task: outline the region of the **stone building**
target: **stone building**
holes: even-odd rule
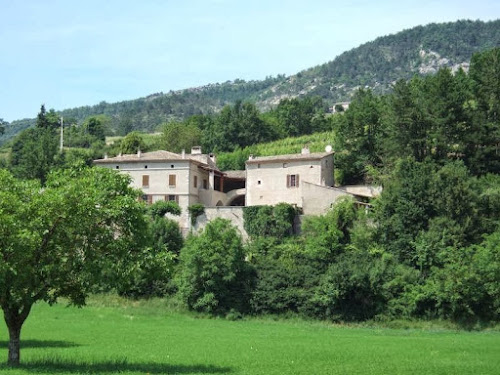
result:
[[[245,171],[220,171],[217,166],[215,156],[211,154],[202,154],[200,147],[193,147],[190,154],[184,152],[178,154],[167,151],[160,151],[123,155],[93,161],[96,165],[117,170],[130,175],[132,179],[132,186],[142,190],[144,202],[153,203],[160,200],[175,200],[183,211],[178,223],[186,233],[191,226],[188,214],[188,207],[193,204],[200,203],[207,207],[206,211],[213,207],[210,211],[212,216],[234,217],[235,223],[242,223],[242,210],[234,207],[258,205],[273,205],[283,202],[295,205],[306,215],[317,215],[325,213],[339,196],[354,195],[347,188],[334,188],[334,153],[328,150],[320,153],[310,153],[308,148],[303,148],[301,154],[295,154],[259,157],[251,156],[247,162]]]

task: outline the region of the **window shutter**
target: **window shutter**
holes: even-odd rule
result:
[[[144,187],[148,187],[149,185],[149,175],[143,175],[142,178],[142,186]]]
[[[176,186],[176,176],[175,174],[171,174],[170,176],[169,174],[169,186],[174,187]]]
[[[286,185],[288,189],[290,186],[290,179],[291,181],[290,175],[287,175],[286,178]]]
[[[298,187],[299,187],[299,176],[297,173],[295,181],[295,186]]]
[[[148,204],[152,204],[153,202],[153,196],[151,195],[147,195],[147,202]]]

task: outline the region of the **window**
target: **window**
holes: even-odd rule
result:
[[[174,168],[174,165],[171,165],[171,168]]]
[[[146,195],[142,195],[142,201],[146,202],[148,204],[152,204],[153,202],[152,203],[153,199],[153,196],[152,195],[148,195],[144,194]]]
[[[176,201],[174,202],[179,203],[179,199],[178,195],[167,195],[166,198],[167,201]]]
[[[257,181],[258,185],[261,185],[262,181],[260,180]]]
[[[119,166],[117,164],[116,169],[119,169]]]
[[[194,180],[193,184],[194,188],[197,188],[198,184],[198,176],[194,176]]]
[[[142,187],[149,187],[149,175],[143,175],[142,178]]]
[[[176,185],[176,175],[169,175],[169,182],[168,180],[169,187],[175,187]]]
[[[288,167],[288,163],[283,163],[283,168],[287,168]]]
[[[203,187],[204,189],[208,189],[208,183],[206,179],[204,179],[203,182]]]
[[[298,187],[299,187],[299,175],[297,174],[293,174],[295,175],[287,175],[287,188]]]
[[[146,165],[143,167],[146,169],[149,167]]]

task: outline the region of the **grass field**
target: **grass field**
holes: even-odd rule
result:
[[[303,321],[276,321],[261,319],[233,321],[199,318],[193,315],[168,312],[161,300],[144,303],[126,303],[114,297],[105,302],[102,298],[90,300],[90,305],[82,309],[57,305],[52,307],[42,304],[35,306],[25,325],[22,335],[21,368],[12,369],[0,364],[0,374],[266,374],[500,374],[500,332],[463,332],[444,330],[399,330],[337,326]],[[5,361],[7,354],[7,332],[3,323],[0,327],[0,358]]]

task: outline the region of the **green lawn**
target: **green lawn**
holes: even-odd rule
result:
[[[87,307],[80,309],[58,305],[52,307],[42,304],[35,306],[23,329],[21,359],[23,365],[18,369],[10,369],[0,364],[0,374],[149,374],[476,374],[500,374],[500,332],[470,332],[375,329],[344,327],[311,322],[258,320],[233,321],[199,318],[195,316],[170,312],[158,300],[150,303],[122,303],[115,297],[109,297],[110,302],[103,303],[102,299],[93,299]],[[7,354],[7,332],[3,323],[0,327],[0,358],[5,361]]]

